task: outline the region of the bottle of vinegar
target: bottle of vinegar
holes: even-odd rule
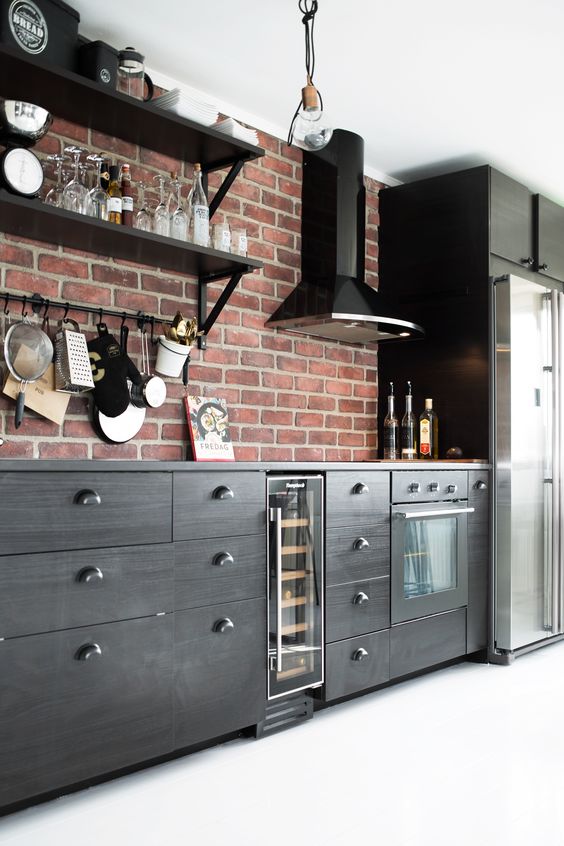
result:
[[[433,402],[431,398],[425,398],[425,409],[420,416],[419,423],[420,440],[419,451],[420,457],[424,459],[438,459],[438,417],[436,413],[433,409]]]
[[[408,380],[405,401],[405,413],[402,419],[401,426],[401,459],[417,459],[417,436],[416,438],[417,425],[415,416],[412,410],[412,389],[411,382]]]
[[[389,383],[388,408],[387,414],[384,420],[384,426],[383,437],[384,441],[383,458],[389,460],[395,460],[399,458],[399,421],[395,414],[394,401],[395,402],[393,381]]]
[[[190,230],[190,239],[194,244],[207,247],[209,244],[209,208],[207,199],[203,188],[202,181],[201,165],[195,162],[194,169],[194,183],[188,199],[190,218],[189,226]]]

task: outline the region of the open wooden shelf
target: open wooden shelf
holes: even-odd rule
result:
[[[289,518],[287,519],[282,519],[281,524],[282,528],[294,527],[303,526],[308,526],[310,522],[308,518]]]
[[[294,607],[304,605],[307,603],[307,597],[302,596],[300,597],[294,597],[287,599],[281,600],[281,608],[287,608]]]
[[[264,155],[264,150],[257,146],[236,140],[215,130],[177,116],[170,112],[108,89],[86,78],[65,69],[46,64],[37,58],[24,56],[21,51],[2,44],[0,48],[0,61],[1,95],[7,99],[17,99],[34,103],[46,109],[56,116],[164,154],[183,161],[201,163],[204,171],[227,167],[238,161],[252,160]]]
[[[124,226],[120,226],[44,204],[38,199],[32,200],[11,194],[4,189],[0,189],[0,230],[5,232],[60,245],[196,276],[201,279],[212,278],[224,278],[237,273],[244,273],[262,267],[262,263],[250,258],[199,246]]]
[[[286,570],[282,571],[281,578],[282,582],[287,581],[306,578],[306,577],[310,571],[304,570]]]
[[[290,546],[282,547],[281,552],[282,556],[286,556],[298,554],[302,554],[307,552],[309,548],[307,545],[301,545],[299,546]]]
[[[304,622],[303,623],[299,623],[287,625],[281,627],[281,635],[287,635],[305,631],[309,630],[309,624]]]

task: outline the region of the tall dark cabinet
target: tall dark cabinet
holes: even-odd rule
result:
[[[564,278],[564,208],[543,196],[535,195],[525,186],[487,165],[382,190],[380,194],[380,291],[398,296],[408,317],[426,328],[426,339],[405,344],[382,345],[379,352],[380,427],[383,421],[388,381],[394,381],[401,414],[404,384],[409,378],[413,384],[415,409],[422,409],[425,397],[432,397],[440,418],[439,457],[444,457],[448,447],[461,447],[465,458],[491,458],[489,438],[489,401],[490,277],[512,273],[557,287]]]

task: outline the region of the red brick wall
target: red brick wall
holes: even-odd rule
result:
[[[190,373],[190,393],[225,397],[229,404],[236,457],[241,460],[358,460],[375,456],[376,438],[377,350],[306,338],[266,328],[263,323],[296,284],[300,270],[301,153],[273,137],[259,135],[267,156],[245,166],[216,216],[247,228],[250,255],[264,261],[264,270],[245,275],[209,336],[207,351],[193,351]],[[179,309],[189,316],[196,313],[197,288],[192,278],[154,268],[3,234],[0,238],[1,291],[25,293],[135,311],[139,309],[169,318]],[[0,448],[0,457],[71,458],[115,458],[181,460],[185,457],[188,432],[184,416],[181,379],[167,379],[168,399],[160,409],[148,409],[145,423],[137,438],[124,445],[107,445],[97,438],[89,421],[88,396],[72,397],[63,426],[58,426],[29,411],[17,433],[13,425],[14,402],[0,395],[0,434],[6,442]],[[67,143],[78,143],[92,151],[111,154],[116,162],[130,161],[133,180],[150,180],[156,173],[174,170],[190,182],[192,165],[173,161],[154,152],[57,119],[48,135],[35,149],[41,156],[60,151]],[[367,178],[367,232],[366,261],[368,281],[375,283],[377,272],[378,183]],[[96,320],[78,312],[74,316],[90,338]],[[141,350],[135,327],[131,327],[130,354],[137,359]],[[210,304],[220,294],[222,283],[209,286]],[[223,174],[211,174],[209,183],[211,196]],[[17,304],[10,309],[15,316],[21,312]],[[116,330],[120,324],[107,321]],[[62,315],[53,310],[52,319]],[[4,336],[5,320],[0,325]]]

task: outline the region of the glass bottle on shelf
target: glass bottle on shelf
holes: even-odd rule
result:
[[[430,398],[425,398],[425,409],[421,414],[419,420],[419,452],[420,458],[427,459],[438,459],[438,417],[436,413],[433,409],[433,400]]]
[[[383,458],[387,460],[395,460],[399,458],[399,421],[395,414],[395,406],[394,387],[393,382],[389,382],[388,409],[387,414],[384,420],[384,428],[383,437],[384,441]]]
[[[130,168],[129,164],[123,163],[121,171],[121,182],[122,204],[122,224],[131,227],[133,224],[133,201]]]
[[[118,166],[112,165],[110,168],[110,180],[109,184],[107,205],[108,211],[108,219],[110,223],[121,224],[122,216],[122,196],[119,181],[119,170]]]
[[[188,199],[190,219],[189,223],[190,231],[189,238],[194,244],[207,247],[209,244],[209,205],[203,188],[201,166],[198,162],[194,164],[194,183]]]
[[[412,389],[411,382],[408,380],[405,401],[405,413],[402,419],[401,426],[401,459],[417,459],[416,419],[412,409]]]

